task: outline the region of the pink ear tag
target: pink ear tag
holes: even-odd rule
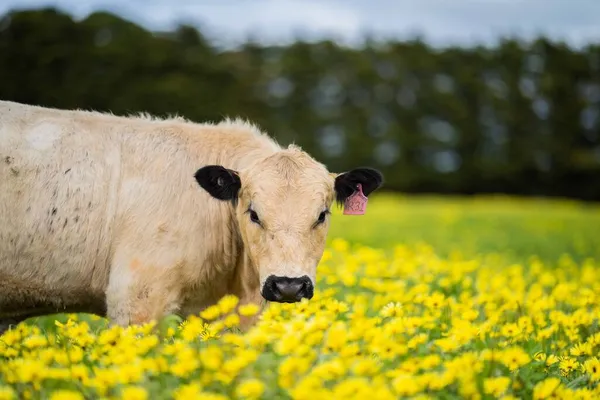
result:
[[[365,215],[368,199],[363,193],[361,184],[357,184],[357,189],[354,193],[347,198],[344,204],[344,208],[343,215]]]

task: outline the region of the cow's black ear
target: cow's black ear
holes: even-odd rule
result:
[[[358,184],[361,184],[363,195],[368,196],[383,185],[383,175],[376,169],[365,167],[360,167],[347,172],[341,173],[336,176],[334,186],[336,197],[336,202],[339,204],[343,204],[347,198],[355,192]]]
[[[232,201],[235,205],[238,197],[238,192],[241,187],[241,181],[239,175],[236,171],[217,165],[211,165],[200,168],[194,176],[199,185],[212,196],[217,199],[225,201]]]

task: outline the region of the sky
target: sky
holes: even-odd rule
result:
[[[327,37],[348,45],[359,45],[366,32],[377,38],[411,39],[418,35],[434,46],[485,44],[493,45],[500,35],[509,35],[527,40],[540,34],[544,34],[556,40],[562,40],[577,48],[593,41],[600,44],[600,0],[362,0],[168,0],[0,0],[0,15],[10,10],[54,6],[68,12],[78,19],[98,10],[111,11],[153,30],[167,30],[181,23],[194,24],[217,45],[228,47],[244,42],[250,36],[264,43],[286,43],[299,36],[309,40]]]

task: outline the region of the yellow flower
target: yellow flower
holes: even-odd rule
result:
[[[548,356],[546,359],[546,365],[549,366],[554,364],[559,361],[559,358],[557,356],[550,354],[552,355],[548,355]]]
[[[575,359],[569,358],[564,358],[559,362],[559,367],[563,376],[567,376],[572,372],[578,368],[579,364]]]
[[[533,392],[533,400],[540,400],[549,398],[557,389],[562,383],[561,383],[560,379],[555,377],[551,377],[535,385]]]
[[[225,318],[223,322],[226,327],[231,328],[239,325],[240,321],[240,319],[238,315],[236,314],[230,314]]]
[[[274,349],[277,354],[282,355],[287,355],[292,353],[301,343],[301,338],[298,334],[291,333],[287,336],[282,338],[275,344]]]
[[[395,303],[392,302],[383,307],[380,313],[382,317],[394,317],[401,316],[403,313],[402,304],[397,302]]]
[[[144,388],[140,387],[127,387],[121,390],[121,399],[126,400],[145,400],[148,398],[148,394],[146,390]]]
[[[409,375],[400,375],[393,380],[392,386],[395,392],[400,396],[413,396],[418,393],[422,390],[417,379],[413,376]]]
[[[410,349],[415,349],[418,345],[426,343],[428,338],[426,334],[420,334],[413,337],[408,341],[407,346]]]
[[[600,332],[598,332],[588,338],[587,342],[591,344],[593,346],[600,346]]]
[[[189,384],[183,385],[174,391],[174,400],[190,400],[198,398],[202,390],[202,386],[198,383],[194,382]]]
[[[116,325],[111,328],[107,330],[102,331],[98,337],[97,342],[99,345],[104,346],[109,344],[111,345],[115,344],[120,337],[122,332],[122,327]]]
[[[476,381],[472,379],[461,379],[460,381],[459,392],[463,398],[469,398],[478,399],[480,398],[479,393],[479,389],[478,389]]]
[[[200,392],[195,398],[194,396],[194,400],[228,400],[228,397],[225,396],[220,394],[209,392]]]
[[[224,323],[221,321],[210,323],[204,325],[204,328],[200,335],[202,341],[207,341],[207,340],[220,338],[220,333],[225,327]]]
[[[142,379],[144,372],[143,366],[142,362],[133,362],[121,365],[118,369],[120,375],[120,379],[121,383],[131,383],[138,382]]]
[[[185,341],[191,342],[199,338],[203,340],[207,340],[218,336],[218,330],[216,324],[207,324],[201,319],[194,316],[191,316],[186,322],[182,324],[180,328],[182,332],[182,336]]]
[[[600,348],[600,334],[596,332],[600,300],[600,263],[594,261],[577,262],[564,256],[558,269],[535,258],[510,265],[503,254],[469,256],[462,247],[440,257],[429,244],[397,245],[389,252],[356,244],[352,250],[345,239],[327,247],[325,260],[319,264],[318,286],[312,299],[293,304],[271,303],[255,324],[243,333],[236,329],[241,319],[261,313],[262,304],[240,304],[237,296],[225,295],[216,304],[170,328],[166,337],[156,335],[153,323],[129,327],[108,326],[108,321],[73,315],[63,324],[58,321],[50,332],[43,332],[40,325],[22,324],[0,336],[0,378],[0,398],[36,399],[40,393],[47,398],[82,398],[83,393],[56,388],[76,388],[97,399],[147,399],[164,397],[163,382],[172,388],[175,400],[202,399],[208,400],[255,399],[284,395],[294,400],[371,399],[493,398],[515,400],[517,396],[581,400],[600,398],[600,361],[595,356]],[[456,210],[445,210],[442,224],[455,218]],[[539,226],[525,222],[540,233],[551,228],[538,220]],[[364,227],[365,235],[372,236],[375,228]],[[544,349],[531,357],[526,349]],[[526,370],[534,358],[533,372]],[[547,378],[539,383],[538,372]]]
[[[255,399],[261,396],[265,389],[265,385],[260,381],[256,379],[248,379],[243,381],[238,385],[236,389],[236,393],[240,398],[249,399]]]
[[[379,363],[375,360],[371,358],[363,358],[358,360],[353,366],[352,369],[353,373],[359,376],[363,375],[364,376],[368,376],[375,375],[379,371],[380,367]]]
[[[59,328],[68,328],[73,326],[74,325],[75,325],[76,318],[72,318],[75,316],[70,315],[72,316],[69,316],[66,323],[64,324],[57,320],[54,321],[55,326],[56,326]]]
[[[574,400],[594,400],[598,398],[598,393],[594,394],[594,393],[591,389],[585,388],[580,388],[578,389],[569,391],[569,395],[571,395]]]
[[[517,324],[513,323],[509,323],[509,324],[504,325],[501,330],[501,334],[506,337],[511,338],[517,337],[521,334],[521,330],[519,326]]]
[[[221,311],[220,307],[216,305],[213,305],[208,307],[201,312],[200,313],[200,317],[206,320],[211,321],[209,320],[214,320],[220,316],[221,316]]]
[[[284,379],[287,383],[291,378],[292,382],[290,384],[296,381],[295,377],[299,376],[307,372],[311,365],[311,363],[309,359],[298,357],[292,356],[287,358],[279,365],[278,369],[278,373],[279,377]]]
[[[435,345],[439,347],[443,352],[449,352],[453,351],[457,349],[461,346],[460,342],[453,338],[445,338],[441,339],[438,339],[434,341]]]
[[[254,329],[249,331],[247,335],[245,335],[245,341],[251,346],[256,349],[262,349],[266,344],[270,342],[272,334],[264,330],[258,329]]]
[[[22,335],[20,331],[15,329],[11,329],[3,333],[0,337],[0,342],[3,343],[8,346],[13,346],[18,343],[21,339]]]
[[[24,346],[31,349],[45,346],[49,343],[48,342],[45,336],[39,335],[35,335],[28,337],[24,340],[23,341],[23,346]]]
[[[324,345],[325,350],[332,352],[337,352],[343,348],[348,340],[348,327],[342,322],[337,322],[328,330]]]
[[[484,393],[492,395],[495,397],[500,397],[507,389],[511,381],[511,379],[507,377],[497,377],[493,378],[488,378],[484,380]]]
[[[175,375],[181,377],[187,377],[199,367],[200,363],[207,357],[202,353],[209,350],[200,351],[200,358],[197,353],[194,349],[190,348],[183,348],[178,354],[177,352],[176,360],[170,367],[170,371]]]
[[[337,399],[339,398],[343,399],[354,398],[363,398],[368,395],[373,393],[371,390],[369,383],[366,379],[359,377],[352,377],[341,381],[334,386],[332,390],[332,397]]]
[[[210,370],[216,370],[222,365],[223,359],[223,350],[216,346],[210,346],[200,350],[198,353],[200,361],[204,367]]]
[[[500,361],[505,365],[512,371],[513,371],[525,365],[531,361],[531,359],[527,353],[523,349],[519,347],[512,347],[504,350],[501,356]]]
[[[591,355],[592,353],[592,347],[590,343],[577,343],[577,344],[573,346],[570,350],[570,354],[575,357],[587,355]]]
[[[436,354],[432,354],[424,357],[420,360],[420,368],[426,370],[428,370],[440,365],[441,361],[441,357]]]
[[[84,400],[84,396],[81,393],[69,390],[55,390],[57,391],[53,391],[50,397],[50,400]]]
[[[83,360],[84,356],[84,351],[79,347],[71,347],[68,352],[68,357],[70,361],[71,364],[77,364],[81,362]]]
[[[585,361],[584,364],[585,370],[588,375],[589,373],[590,379],[592,382],[596,382],[600,381],[600,361],[596,356]]]
[[[258,305],[251,303],[247,304],[241,305],[238,308],[238,310],[239,314],[243,316],[252,316],[256,314],[257,314],[260,309]]]
[[[446,298],[443,294],[439,292],[436,292],[429,296],[425,299],[424,304],[429,308],[434,309],[438,309],[444,306],[446,302]]]
[[[237,347],[242,347],[244,344],[244,337],[240,335],[233,333],[225,333],[221,338],[222,343],[229,345],[231,345]]]
[[[338,379],[347,374],[347,370],[346,365],[339,359],[334,359],[327,361],[323,362],[315,367],[311,372],[313,374],[319,377],[323,380],[333,380]]]
[[[235,296],[230,294],[231,295],[226,295],[219,300],[218,305],[221,315],[224,315],[234,310],[237,305],[238,305],[239,299],[239,298]]]
[[[333,312],[339,315],[339,314],[347,312],[349,308],[347,304],[344,302],[339,301],[335,299],[332,299],[326,303],[326,309],[331,312]]]
[[[0,400],[11,400],[17,397],[14,391],[11,387],[5,386],[0,386]]]

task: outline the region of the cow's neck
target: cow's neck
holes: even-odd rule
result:
[[[238,258],[229,288],[229,292],[237,296],[240,300],[239,305],[253,303],[262,306],[266,305],[260,291],[260,284],[258,267],[253,264],[245,248],[242,246],[238,254]],[[243,329],[247,328],[254,322],[258,316],[247,318],[241,317],[241,326]]]
[[[223,232],[220,245],[225,250],[222,254],[227,254],[234,256],[218,260],[219,262],[230,267],[226,273],[228,277],[222,276],[228,284],[223,294],[227,293],[236,295],[240,300],[240,304],[253,303],[264,306],[265,302],[260,293],[260,283],[257,265],[253,265],[243,244],[233,209],[229,209],[224,217],[225,223],[230,225]],[[228,145],[220,147],[211,152],[201,154],[205,164],[215,164],[239,171],[246,169],[258,161],[273,154],[282,149],[269,138],[248,130],[246,135],[238,136],[236,142],[227,141],[225,135],[218,140]],[[252,318],[242,318],[242,325],[248,327],[257,317]],[[196,148],[205,151],[204,142]],[[216,131],[214,135],[220,135]]]

